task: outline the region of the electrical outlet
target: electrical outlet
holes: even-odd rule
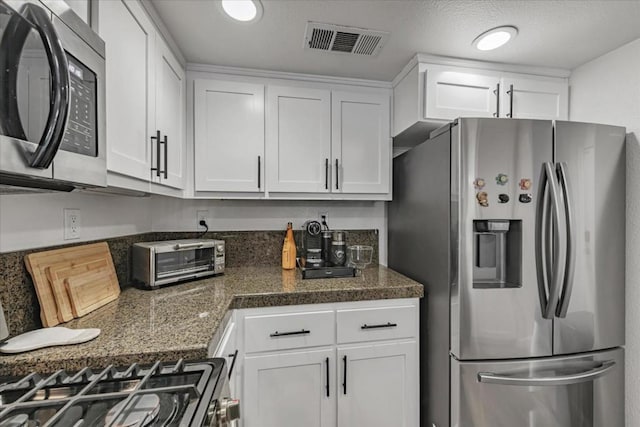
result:
[[[63,209],[64,217],[64,240],[80,239],[81,224],[81,220],[80,209],[74,209],[66,208]]]
[[[327,211],[319,211],[318,214],[318,221],[324,226],[323,221],[326,222],[327,225],[329,225],[329,212]]]
[[[197,212],[196,225],[198,229],[199,230],[203,231],[207,228],[205,227],[200,225],[200,221],[204,220],[208,225],[208,210],[198,210]]]

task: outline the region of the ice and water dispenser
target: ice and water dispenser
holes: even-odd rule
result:
[[[495,220],[474,220],[474,255],[473,288],[517,288],[522,286],[522,220],[515,220],[497,219]]]

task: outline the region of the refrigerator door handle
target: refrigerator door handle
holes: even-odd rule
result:
[[[563,284],[556,313],[557,317],[562,318],[566,317],[571,296],[574,279],[576,254],[576,232],[573,214],[573,210],[570,198],[570,187],[567,176],[567,163],[561,162],[556,165],[559,182],[562,188],[565,210],[566,232],[566,255]]]
[[[495,374],[490,372],[482,372],[478,373],[478,381],[484,383],[502,385],[529,386],[561,386],[589,382],[605,375],[616,366],[616,362],[611,360],[604,362],[598,366],[588,370],[575,374],[555,376],[553,377],[521,377]]]
[[[560,243],[558,233],[560,222],[560,215],[558,189],[558,184],[552,162],[545,162],[542,167],[537,200],[536,221],[536,264],[538,280],[538,287],[542,314],[543,318],[550,319],[554,316],[559,297],[559,289],[562,283],[562,278],[560,274]],[[548,197],[551,199],[551,203],[553,227],[553,260],[549,257],[551,250],[549,243],[550,221],[542,221],[545,215]],[[547,278],[548,269],[552,269],[551,276]],[[551,266],[544,260],[548,258],[551,262]]]

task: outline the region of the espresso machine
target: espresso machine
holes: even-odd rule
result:
[[[346,232],[337,230],[330,230],[326,222],[323,224],[314,220],[309,220],[304,223],[302,227],[300,250],[300,260],[299,264],[302,272],[303,279],[310,278],[343,277],[351,277],[355,276],[355,268],[345,266],[346,260]]]

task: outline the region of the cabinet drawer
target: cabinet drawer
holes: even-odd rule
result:
[[[337,311],[337,340],[338,344],[353,342],[407,338],[415,337],[417,333],[417,307],[413,305],[406,306],[370,308],[368,309],[350,309]]]
[[[295,313],[271,315],[249,316],[245,317],[245,335],[244,344],[246,353],[328,345],[332,345],[335,340],[335,324],[333,311],[316,311],[318,312]]]

